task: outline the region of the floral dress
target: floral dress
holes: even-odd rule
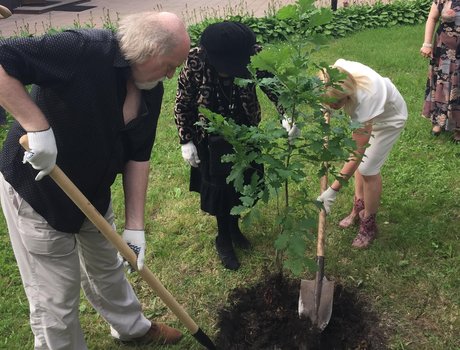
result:
[[[450,1],[442,0],[433,0],[438,7],[440,15],[440,23],[436,33],[433,54],[430,64],[426,88],[423,115],[431,120],[433,125],[438,125],[447,130],[460,130],[460,102],[459,85],[460,63],[460,0],[454,0]]]
[[[192,140],[197,148],[200,163],[198,168],[191,167],[190,182],[190,190],[200,193],[202,210],[214,216],[228,215],[233,207],[239,204],[240,194],[235,191],[233,184],[227,184],[226,179],[231,169],[231,164],[220,162],[221,155],[233,153],[233,147],[220,136],[207,133],[202,127],[195,125],[199,121],[206,121],[205,116],[199,112],[199,107],[204,107],[227,118],[231,118],[239,125],[257,126],[261,119],[261,111],[254,84],[249,84],[243,87],[234,84],[233,77],[221,77],[207,59],[205,49],[201,47],[195,47],[190,50],[187,60],[179,75],[175,107],[175,120],[181,144],[185,144]],[[277,97],[268,91],[264,91],[272,102],[277,103]],[[257,77],[261,78],[267,76],[267,72],[259,72]],[[255,165],[253,171],[264,171],[260,166]],[[284,111],[280,105],[277,109],[279,113],[283,115]],[[250,179],[252,172],[248,171],[245,177]],[[258,45],[256,52],[262,50]]]

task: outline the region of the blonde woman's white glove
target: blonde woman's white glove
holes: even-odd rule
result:
[[[137,257],[137,269],[142,270],[144,265],[145,255],[145,248],[146,244],[145,239],[145,230],[135,230],[125,229],[122,235],[123,240],[127,243],[129,247],[133,250]],[[129,272],[132,272],[132,268],[130,269],[129,263],[125,260],[125,266],[127,266]]]
[[[322,193],[317,199],[317,201],[322,202],[325,210],[326,214],[329,214],[331,209],[332,205],[336,199],[338,192],[339,191],[336,191],[330,187],[328,187],[327,190]]]
[[[288,139],[290,143],[291,142],[295,139],[300,136],[301,132],[295,124],[296,123],[292,123],[292,119],[290,118],[286,115],[283,116],[282,124],[283,128],[287,131],[288,135]]]
[[[35,170],[39,170],[39,172],[35,178],[36,182],[40,180],[51,172],[56,164],[57,152],[57,148],[54,134],[51,127],[49,129],[41,131],[27,132],[29,150],[24,152],[23,163],[29,162]]]
[[[194,167],[198,167],[199,162],[200,164],[200,158],[199,160],[197,149],[193,142],[191,141],[190,141],[186,144],[181,145],[182,156],[184,160],[192,166]]]

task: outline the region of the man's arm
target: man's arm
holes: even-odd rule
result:
[[[27,132],[45,130],[49,128],[49,124],[39,107],[34,103],[21,82],[7,73],[0,64],[0,103],[20,124]]]
[[[134,161],[129,161],[125,166],[123,174],[123,184],[125,199],[125,228],[132,230],[144,230],[144,221],[145,205],[149,171],[149,162],[147,161],[140,162]]]
[[[30,150],[25,152],[23,162],[29,162],[35,170],[40,170],[35,178],[36,182],[40,180],[51,172],[56,164],[57,154],[57,148],[54,134],[47,120],[41,110],[33,101],[20,81],[9,75],[0,64],[0,104],[8,111],[12,114],[12,115],[27,132],[29,147]]]
[[[123,184],[125,199],[125,229],[122,236],[125,241],[137,255],[137,269],[142,270],[144,265],[146,244],[145,240],[144,221],[145,206],[149,169],[149,161],[144,161],[140,162],[134,161],[129,161],[125,166],[123,174]],[[128,270],[132,273],[132,267]]]

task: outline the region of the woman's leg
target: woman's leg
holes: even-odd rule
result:
[[[362,176],[364,193],[364,199],[366,206],[360,215],[360,226],[358,234],[353,241],[352,245],[357,248],[366,248],[378,234],[378,230],[376,222],[376,217],[380,201],[382,190],[382,179],[380,173],[369,176]]]
[[[363,180],[361,174],[357,170],[354,175],[355,183],[355,189],[353,205],[351,213],[346,217],[340,221],[339,226],[343,228],[347,228],[355,224],[359,221],[359,213],[364,209],[364,205]]]
[[[353,246],[359,248],[366,248],[376,236],[378,232],[376,221],[376,216],[379,206],[382,189],[382,179],[380,174],[380,170],[387,158],[393,146],[398,139],[400,134],[403,129],[405,122],[400,116],[396,115],[397,116],[376,122],[373,126],[372,136],[369,142],[369,147],[365,150],[365,155],[357,171],[362,177],[363,189],[363,193],[365,208],[360,215],[360,227],[359,232],[353,242]]]
[[[215,244],[217,252],[222,263],[225,268],[232,270],[239,270],[240,264],[236,256],[233,246],[230,231],[231,223],[232,219],[230,214],[224,215],[216,216],[217,221],[218,231]]]
[[[364,193],[363,192],[364,201],[366,204],[364,211],[364,217],[377,213],[380,201],[382,190],[382,179],[380,173],[370,176],[362,176]]]
[[[252,247],[251,243],[250,242],[243,234],[240,229],[239,224],[239,216],[230,215],[230,234],[233,244],[237,247],[243,249],[251,249]]]

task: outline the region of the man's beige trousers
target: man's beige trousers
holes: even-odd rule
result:
[[[112,336],[125,340],[144,335],[150,327],[150,321],[146,319],[142,313],[140,304],[124,273],[123,265],[117,255],[117,251],[87,219],[77,234],[64,233],[55,230],[21,198],[0,173],[0,193],[1,205],[7,222],[10,238],[30,307],[30,324],[35,337],[35,349],[66,350],[87,350],[79,319],[80,285],[87,298],[96,310],[110,325]],[[104,217],[113,225],[114,217],[111,206]]]

